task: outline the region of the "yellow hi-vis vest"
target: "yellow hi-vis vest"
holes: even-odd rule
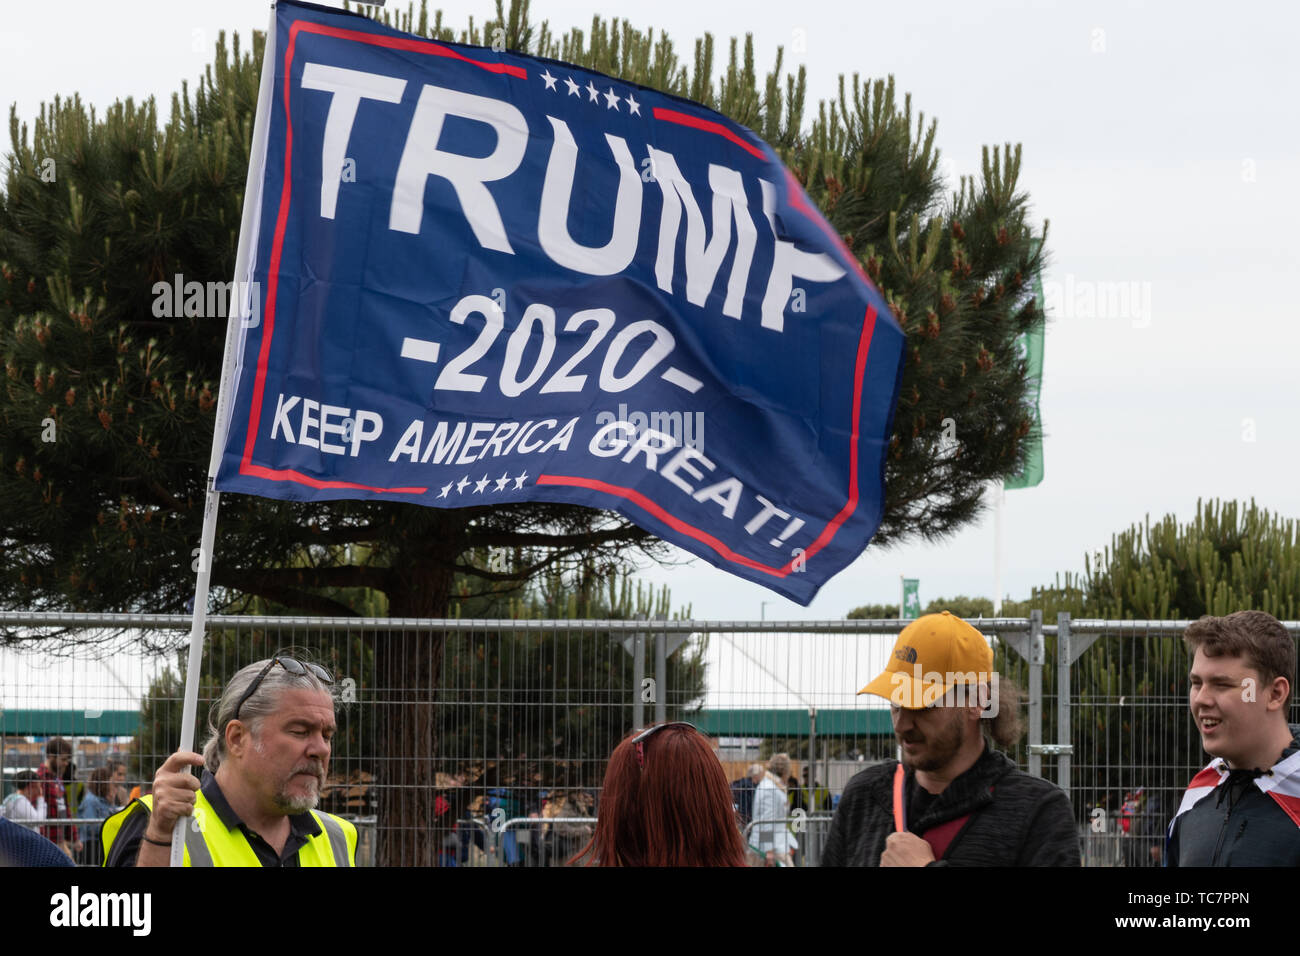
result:
[[[228,829],[204,794],[198,791],[193,817],[182,817],[176,825],[185,829],[184,866],[217,867],[261,867],[261,863],[241,829]],[[298,850],[298,862],[301,867],[349,867],[354,865],[358,835],[356,828],[351,822],[324,812],[310,811],[322,831],[308,838],[308,842]],[[148,811],[152,811],[152,795],[140,798],[106,820],[102,826],[101,834],[104,856],[102,866],[106,866],[113,843],[127,819],[142,806]]]

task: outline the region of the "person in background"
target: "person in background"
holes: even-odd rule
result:
[[[800,789],[799,780],[792,774],[786,778],[786,789],[788,809],[788,815],[796,819],[807,816],[809,809],[807,798],[808,794]],[[796,844],[792,854],[793,866],[804,866],[803,853],[803,847]],[[792,833],[794,828],[792,824]]]
[[[664,866],[745,867],[745,849],[735,818],[729,785],[720,761],[704,735],[688,722],[667,722],[627,735],[613,751],[606,771],[595,829],[588,843],[568,863],[601,866]]]
[[[106,798],[108,803],[116,807],[125,807],[132,798],[129,793],[126,783],[127,768],[125,763],[111,760],[107,765],[112,769],[109,792]]]
[[[1142,787],[1128,795],[1121,811],[1121,826],[1125,835],[1121,840],[1125,867],[1161,866],[1165,826],[1167,818],[1161,809],[1161,799],[1157,793],[1147,793]]]
[[[110,764],[95,769],[90,776],[86,794],[80,803],[79,817],[105,820],[122,807],[111,802],[111,797],[115,790],[114,784],[120,784],[126,770],[120,765],[116,768]],[[80,828],[80,838],[83,845],[80,861],[83,865],[100,866],[103,861],[103,850],[99,835],[100,824],[83,824]]]
[[[809,783],[809,770],[806,766],[802,771],[803,785],[801,789],[802,802],[810,815],[827,811],[832,809],[830,794],[820,781],[815,782],[810,788]]]
[[[11,820],[40,820],[45,818],[44,799],[42,795],[43,786],[35,771],[26,770],[18,773],[15,778],[16,790],[5,798],[0,815]]]
[[[80,817],[80,805],[85,785],[77,779],[77,765],[70,759],[61,772],[61,777],[65,792],[65,801],[67,806],[69,818],[74,819]]]
[[[798,780],[794,775],[790,775],[784,780],[787,793],[787,802],[791,811],[798,810],[808,812],[807,794],[801,791]]]
[[[749,824],[752,818],[754,795],[759,782],[764,774],[764,770],[761,764],[753,763],[748,768],[745,776],[731,783],[730,787],[733,797],[733,806],[737,815],[738,824],[742,830]]]
[[[152,782],[147,781],[135,785],[130,789],[127,804],[143,797],[151,795],[152,791]]]
[[[767,773],[756,788],[753,814],[754,826],[751,832],[751,843],[766,866],[793,866],[793,853],[799,847],[785,820],[789,813],[786,781],[789,776],[790,762],[788,755],[781,753],[773,756],[768,763]]]
[[[71,819],[67,801],[63,775],[72,762],[72,747],[69,741],[61,737],[52,737],[45,746],[46,760],[36,772],[41,782],[47,820]],[[83,847],[74,826],[49,826],[41,828],[41,835],[52,842],[74,860]]]

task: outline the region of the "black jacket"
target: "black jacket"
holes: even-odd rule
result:
[[[919,833],[968,813],[972,815],[951,842],[942,860],[933,865],[972,866],[1081,866],[1080,842],[1068,796],[1052,783],[1019,771],[1007,757],[987,746],[973,766],[953,781],[934,801],[920,818],[908,821],[908,830]],[[891,760],[869,767],[849,780],[834,816],[822,860],[822,866],[878,866],[888,835],[893,832],[892,783],[897,761]],[[914,784],[912,770],[905,773],[909,791]]]
[[[1235,770],[1186,812],[1176,817],[1171,831],[1166,859],[1169,867],[1241,866],[1258,867],[1300,867],[1300,828],[1274,800],[1253,782],[1260,772]],[[1293,741],[1278,760],[1283,760],[1300,750],[1300,726],[1292,725]]]

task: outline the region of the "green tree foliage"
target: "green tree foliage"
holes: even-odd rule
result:
[[[853,609],[845,616],[849,619],[880,620],[889,620],[898,619],[899,606],[895,604],[868,604]]]
[[[939,597],[929,602],[922,613],[926,614],[937,613],[946,610],[959,617],[972,619],[993,617],[993,602],[989,599],[981,597],[968,597],[964,595],[957,595],[952,598]],[[846,615],[846,619],[896,619],[898,614],[898,605],[871,604],[855,608]]]
[[[492,632],[461,632],[449,641],[443,672],[443,705],[439,709],[439,749],[450,768],[488,786],[599,787],[609,753],[633,721],[634,704],[640,697],[649,720],[658,694],[667,702],[668,719],[677,719],[702,704],[705,687],[705,640],[689,640],[667,658],[666,688],[655,687],[648,701],[643,687],[634,685],[633,645],[625,646],[626,633],[592,628],[573,617],[574,626],[554,634],[506,624]],[[656,594],[639,586],[633,592],[629,577],[581,597],[583,589],[552,579],[535,588],[520,602],[518,620],[568,617],[566,612],[581,609],[587,619],[608,620],[666,619],[669,604],[667,587]],[[654,639],[647,637],[642,646],[644,676],[654,678]]]
[[[44,108],[31,131],[11,112],[12,147],[0,212],[0,350],[6,369],[0,405],[0,599],[11,606],[173,611],[183,608],[191,585],[224,331],[222,316],[153,317],[154,285],[177,276],[223,282],[232,272],[262,47],[260,34],[251,52],[219,42],[216,59],[192,97],[185,87],[161,127],[154,104],[118,103],[99,116],[74,97]],[[530,23],[523,3],[459,34],[423,12],[405,24],[442,40],[493,41],[501,30],[509,47],[561,58],[697,99],[749,126],[774,144],[887,295],[909,335],[909,354],[889,462],[887,511],[878,540],[949,533],[976,513],[983,483],[1016,467],[1027,426],[1023,370],[1013,351],[1014,336],[1043,319],[1024,282],[1036,267],[1024,196],[1015,189],[1020,154],[992,151],[979,183],[964,182],[950,195],[937,173],[936,127],[897,102],[892,82],[852,83],[804,129],[804,75],[782,77],[780,59],[764,80],[754,70],[752,43],[733,43],[719,77],[711,36],[695,43],[693,64],[683,64],[668,38],[615,19],[557,36]],[[637,527],[604,513],[546,504],[448,511],[392,503],[338,502],[312,505],[226,495],[213,571],[214,601],[225,607],[248,593],[304,612],[351,613],[327,595],[331,588],[364,587],[386,594],[391,614],[446,614],[457,572],[490,584],[500,576],[469,559],[487,547],[526,547],[536,560],[515,569],[521,581],[552,566],[615,565],[630,551],[656,548]],[[959,445],[941,448],[942,420],[954,417]]]
[[[1259,508],[1252,499],[1249,503],[1198,500],[1196,516],[1183,525],[1170,513],[1153,525],[1149,518],[1112,537],[1110,547],[1086,558],[1082,575],[1066,574],[1052,585],[1033,589],[1028,602],[1003,602],[1006,615],[1021,615],[1030,607],[1043,609],[1046,617],[1063,610],[1078,618],[1139,619],[1194,619],[1206,614],[1219,616],[1243,609],[1263,610],[1284,621],[1300,617],[1300,538],[1295,521]]]
[[[163,760],[179,748],[184,684],[177,671],[169,668],[151,681],[141,706],[140,730],[130,746],[129,773],[132,779],[150,781]],[[206,696],[212,696],[210,686]]]

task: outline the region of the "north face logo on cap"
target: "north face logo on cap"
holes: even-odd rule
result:
[[[915,663],[917,659],[917,653],[914,647],[908,646],[903,646],[895,650],[895,657],[907,663]]]

